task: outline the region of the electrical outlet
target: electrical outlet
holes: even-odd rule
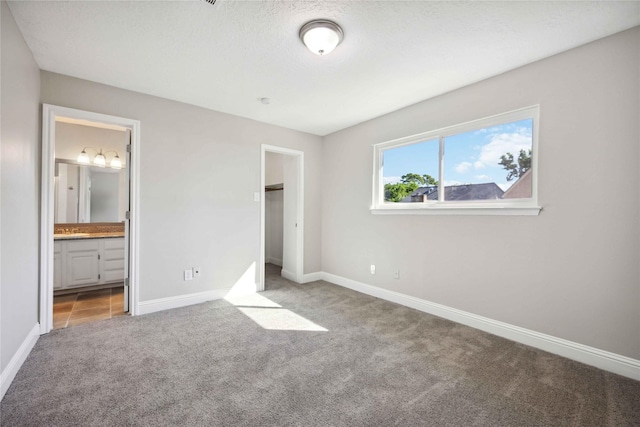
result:
[[[194,267],[192,268],[193,272],[193,278],[199,278],[201,274],[201,270],[200,267]]]
[[[395,269],[393,275],[394,279],[399,279],[400,274],[398,269]]]
[[[188,281],[193,279],[193,270],[191,269],[187,269],[189,270],[184,270],[184,281]]]
[[[370,267],[370,271],[372,275],[375,275],[376,269],[375,265],[372,264]]]

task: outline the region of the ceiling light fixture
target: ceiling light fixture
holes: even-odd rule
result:
[[[344,33],[340,26],[334,22],[327,20],[313,20],[303,25],[300,30],[299,35],[300,38],[307,48],[317,55],[325,55],[333,51],[336,47],[344,38]]]
[[[78,163],[85,164],[90,164],[90,158],[85,149],[91,149],[97,153],[92,163],[100,167],[106,167],[106,159],[105,154],[112,152],[116,154],[112,159],[109,164],[111,168],[116,169],[122,169],[122,163],[116,150],[111,150],[103,153],[101,148],[99,151],[91,147],[84,147],[77,159]]]

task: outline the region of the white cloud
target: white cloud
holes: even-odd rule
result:
[[[476,168],[481,164],[485,166],[499,167],[500,157],[508,152],[512,153],[515,159],[521,149],[527,150],[531,149],[531,136],[526,129],[519,129],[519,132],[511,133],[501,133],[493,135],[490,142],[483,146],[478,161],[475,162]]]
[[[397,183],[401,181],[401,177],[399,176],[384,176],[383,179],[383,184],[392,184]]]
[[[475,161],[474,164],[473,163],[475,169],[483,169],[487,166],[482,162],[480,161]]]
[[[480,180],[484,180],[491,179],[490,176],[486,175],[482,174],[484,175],[477,175],[476,174],[475,179]]]
[[[454,170],[458,173],[462,174],[468,172],[470,169],[472,165],[470,162],[462,162],[460,163],[454,167]]]

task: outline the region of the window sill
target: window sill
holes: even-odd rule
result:
[[[370,208],[371,213],[377,215],[470,215],[510,215],[533,216],[539,215],[542,207],[538,206],[508,206],[504,205],[484,206],[453,206],[449,205],[443,206],[434,205],[417,207],[413,206],[409,207],[405,207],[402,205],[396,205]]]

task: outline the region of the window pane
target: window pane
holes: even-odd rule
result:
[[[382,152],[383,166],[384,202],[405,202],[433,200],[437,200],[437,186],[439,159],[439,141],[436,139],[385,150]]]
[[[531,167],[533,119],[526,119],[515,122],[490,127],[446,137],[444,143],[444,169],[445,201],[493,200],[527,198],[531,198],[532,190]]]

